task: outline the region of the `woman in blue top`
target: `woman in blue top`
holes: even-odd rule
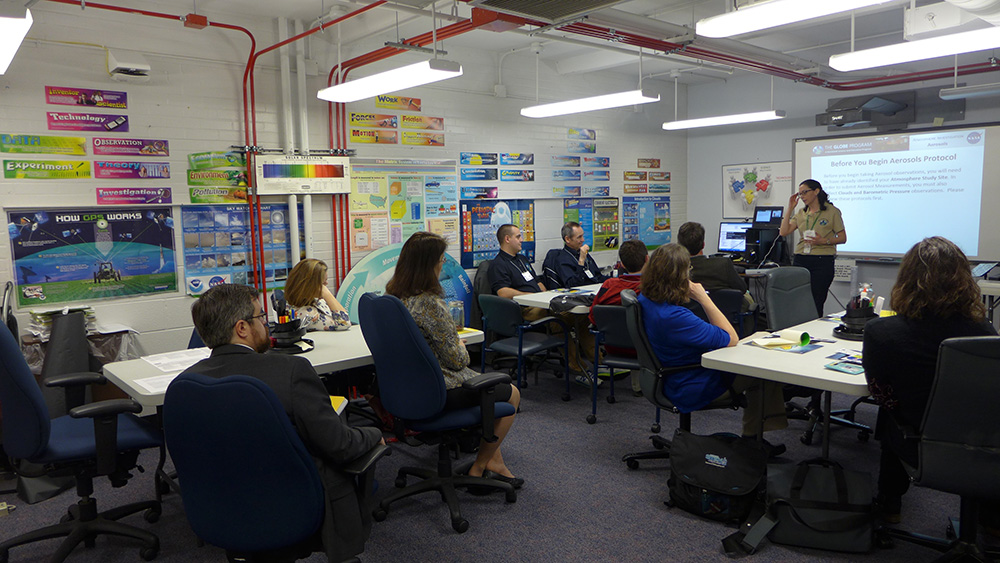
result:
[[[649,259],[642,277],[639,299],[642,306],[643,321],[652,348],[664,367],[700,363],[703,352],[736,345],[739,339],[732,325],[713,302],[701,284],[689,281],[690,254],[684,247],[672,242],[656,249]],[[701,409],[716,401],[729,401],[732,393],[747,392],[747,405],[743,418],[743,435],[755,435],[760,431],[762,414],[760,392],[764,393],[763,431],[776,430],[788,426],[780,384],[702,368],[696,368],[678,373],[665,380],[663,392],[680,411],[686,413]],[[700,319],[686,305],[691,299],[702,306],[710,322]]]

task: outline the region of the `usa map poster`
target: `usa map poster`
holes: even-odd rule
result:
[[[10,238],[19,306],[28,306],[177,291],[174,243],[174,221],[170,207],[109,208],[24,210],[8,212],[8,233]]]

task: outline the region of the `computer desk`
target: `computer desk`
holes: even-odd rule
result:
[[[1000,281],[986,280],[981,279],[977,281],[981,291],[981,293],[986,301],[988,312],[988,318],[992,324],[994,318],[994,310],[1000,302],[998,298],[1000,295]]]
[[[523,306],[528,306],[549,309],[549,305],[552,299],[563,295],[584,294],[595,294],[600,288],[602,284],[589,284],[573,288],[571,289],[580,291],[553,290],[535,293],[530,293],[514,296],[513,300]],[[573,308],[569,312],[575,314],[589,314],[590,307],[581,305]]]
[[[703,354],[701,363],[705,367],[776,382],[801,386],[824,391],[824,413],[830,413],[832,391],[858,397],[870,395],[864,373],[854,375],[823,368],[834,360],[828,357],[841,349],[862,350],[861,341],[840,340],[833,335],[833,329],[840,323],[829,320],[819,319],[790,328],[808,332],[811,337],[834,341],[829,343],[819,343],[821,347],[803,354],[796,354],[783,351],[771,350],[749,344],[751,339],[767,335],[767,332],[759,332],[744,339],[735,347],[723,348]],[[824,416],[822,454],[825,459],[829,456],[829,416]]]
[[[296,355],[308,359],[318,373],[326,373],[374,364],[373,359],[365,341],[360,326],[355,325],[345,331],[320,331],[307,333],[306,338],[314,342],[314,350]],[[162,405],[165,393],[152,391],[141,385],[140,381],[149,378],[171,376],[145,360],[141,358],[131,360],[106,364],[103,368],[105,377],[124,391],[144,407],[158,407]],[[472,329],[464,329],[459,335],[468,344],[483,342],[483,331]]]

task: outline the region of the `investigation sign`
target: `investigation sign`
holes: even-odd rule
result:
[[[26,306],[175,291],[177,287],[174,248],[174,226],[171,207],[124,208],[112,210],[98,208],[82,209],[8,211],[8,232],[11,243],[19,306]]]

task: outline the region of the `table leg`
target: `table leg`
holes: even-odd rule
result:
[[[825,391],[823,395],[823,431],[822,454],[822,459],[829,459],[830,438],[830,434],[832,393],[831,391]]]

